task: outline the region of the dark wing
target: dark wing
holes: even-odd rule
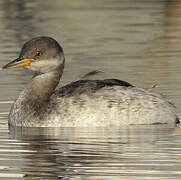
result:
[[[135,87],[133,85],[125,81],[120,80],[116,79],[106,79],[102,80],[94,80],[96,81],[99,88],[101,88],[107,86],[121,86],[130,87],[128,86]]]
[[[102,88],[108,86],[119,86],[132,87],[134,86],[129,83],[121,80],[115,79],[106,79],[102,80],[81,80],[73,82],[64,86],[60,88],[55,91],[55,95],[58,96],[62,97],[63,96],[70,96],[78,94],[87,93],[93,93]]]

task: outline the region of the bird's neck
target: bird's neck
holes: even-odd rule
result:
[[[30,111],[31,110],[36,111],[41,108],[46,106],[47,105],[50,98],[59,82],[62,72],[61,70],[57,70],[57,71],[50,72],[42,74],[35,75],[31,82],[30,82],[20,95],[20,96],[17,101],[20,101],[21,106],[26,112],[26,110]]]
[[[27,96],[31,98],[31,100],[44,100],[46,101],[51,96],[59,82],[61,75],[60,73],[56,72],[48,72],[50,73],[41,74],[34,76],[34,77],[31,82],[26,88],[26,90]]]

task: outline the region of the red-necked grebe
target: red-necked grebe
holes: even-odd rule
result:
[[[9,124],[14,126],[33,127],[88,127],[111,126],[120,126],[134,124],[145,124],[168,123],[177,123],[178,120],[175,107],[167,100],[159,94],[143,88],[137,88],[126,82],[116,79],[94,80],[81,80],[69,84],[56,90],[55,89],[58,84],[63,72],[65,59],[62,47],[58,43],[57,41],[49,37],[36,37],[25,43],[18,58],[4,66],[3,69],[24,67],[35,72],[35,75],[31,81],[27,86],[20,94],[19,98],[13,103],[9,116]]]

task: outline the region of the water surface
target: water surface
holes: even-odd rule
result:
[[[180,77],[181,39],[181,2],[177,0],[117,0],[87,1],[83,0],[69,1],[61,0],[33,1],[3,0],[0,3],[0,66],[16,58],[23,43],[33,37],[43,35],[54,37],[64,48],[66,59],[66,66],[60,85],[76,80],[88,72],[94,70],[105,71],[93,78],[119,78],[141,87],[151,87],[156,84],[155,90],[164,94],[176,105],[179,113],[181,112],[181,81]],[[86,180],[121,179],[131,179],[135,180],[146,179],[164,179],[177,180],[181,179],[181,126],[174,127],[162,126],[137,126],[114,128],[61,128],[57,129],[35,128],[8,128],[8,112],[13,101],[31,78],[32,74],[24,70],[0,70],[0,178],[5,179],[68,179],[75,180],[82,179]]]

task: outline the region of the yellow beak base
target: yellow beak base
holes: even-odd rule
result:
[[[36,61],[33,59],[19,59],[19,58],[9,63],[2,67],[3,69],[14,68],[18,68],[22,67],[29,66],[31,62]]]

